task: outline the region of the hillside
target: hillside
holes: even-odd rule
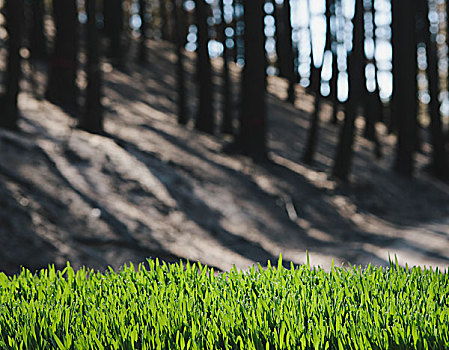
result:
[[[381,130],[385,158],[375,161],[370,143],[358,136],[351,183],[341,184],[329,178],[328,171],[333,156],[338,129],[326,121],[326,107],[324,112],[316,165],[310,168],[300,162],[313,99],[298,87],[297,107],[282,101],[286,83],[277,77],[269,78],[269,146],[271,163],[255,164],[245,157],[224,155],[220,150],[229,139],[206,135],[177,125],[175,111],[175,57],[170,46],[160,42],[150,42],[149,65],[143,67],[129,63],[126,71],[116,71],[105,65],[105,136],[92,135],[75,128],[76,120],[59,108],[37,97],[42,94],[42,72],[39,68],[33,84],[28,66],[19,100],[22,116],[17,134],[0,129],[0,270],[10,273],[17,272],[20,265],[36,269],[52,263],[62,267],[68,259],[75,268],[84,265],[94,268],[118,267],[127,261],[140,262],[149,257],[159,257],[167,261],[188,259],[226,270],[235,265],[240,268],[276,259],[282,253],[285,262],[303,263],[309,250],[312,264],[329,267],[333,258],[338,263],[387,265],[389,254],[397,254],[401,263],[447,267],[449,260],[449,185],[433,180],[426,172],[427,156],[421,154],[417,160],[420,170],[413,180],[396,175],[391,169],[394,138]],[[189,90],[193,101],[194,85]]]

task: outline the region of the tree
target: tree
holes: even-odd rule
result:
[[[293,49],[292,33],[291,14],[291,9],[290,0],[284,0],[282,4],[279,4],[273,0],[276,29],[276,48],[278,60],[279,71],[279,75],[287,79],[289,83],[287,94],[287,101],[294,104],[295,100],[295,86],[297,81],[297,77],[295,67],[295,59]]]
[[[31,25],[29,27],[29,43],[30,57],[33,59],[40,59],[42,60],[47,58],[47,39],[45,34],[44,25],[45,5],[43,0],[32,0],[30,4]]]
[[[101,133],[103,130],[103,114],[101,102],[101,82],[102,78],[101,69],[99,63],[99,50],[98,31],[96,19],[96,0],[85,0],[85,4],[87,17],[87,35],[86,39],[87,47],[87,63],[86,67],[87,79],[87,84],[84,113],[80,121],[80,127],[85,130],[94,133]]]
[[[320,114],[322,97],[321,92],[321,84],[317,84],[315,87],[315,93],[314,110],[312,116],[307,139],[305,150],[303,157],[303,161],[308,164],[313,163],[314,153],[315,155],[316,144],[318,140],[319,122],[319,116]],[[332,45],[331,24],[331,0],[326,0],[326,35],[325,46],[322,60],[320,66],[315,70],[311,73],[317,74],[313,79],[317,81],[321,81],[321,77],[324,59],[324,55],[326,52],[330,52]],[[313,53],[312,56],[313,59]]]
[[[430,103],[429,108],[430,121],[431,141],[433,149],[432,152],[432,170],[435,176],[441,179],[449,180],[449,168],[448,159],[442,126],[442,122],[441,118],[439,96],[440,91],[438,71],[438,60],[436,42],[436,34],[431,34],[430,29],[429,12],[429,8],[427,0],[419,0],[418,5],[419,21],[423,34],[424,42],[426,46],[427,68],[427,77],[429,84]]]
[[[183,50],[184,44],[184,32],[183,27],[181,24],[180,12],[182,9],[178,5],[176,0],[171,0],[173,8],[173,14],[175,29],[176,48],[177,62],[177,82],[178,102],[177,100],[178,108],[178,123],[183,125],[187,124],[188,119],[187,115],[186,96],[185,85],[184,56]]]
[[[196,13],[197,35],[197,75],[199,95],[199,104],[195,126],[198,130],[209,133],[213,133],[215,128],[215,123],[213,113],[213,109],[212,98],[213,94],[212,79],[212,72],[208,46],[209,40],[207,18],[208,7],[205,0],[196,0]]]
[[[171,39],[169,26],[169,22],[167,13],[167,9],[165,0],[159,0],[159,15],[160,19],[161,39],[170,41]]]
[[[76,0],[53,0],[53,9],[56,32],[49,70],[49,74],[46,93],[46,98],[51,102],[70,109],[77,109],[77,104],[78,90],[76,84],[76,80],[78,64],[77,58],[78,48],[78,21]]]
[[[308,25],[310,44],[310,56],[309,81],[309,85],[307,88],[308,91],[312,92],[316,91],[317,87],[321,85],[321,75],[317,74],[318,67],[315,66],[313,51],[312,25],[312,17],[311,4],[311,0],[308,0],[308,16],[309,20]]]
[[[18,111],[18,105],[19,83],[21,75],[21,66],[20,51],[24,19],[24,0],[6,0],[4,8],[6,23],[6,27],[8,34],[8,41],[7,45],[8,51],[7,62],[6,85],[6,90],[0,98],[0,127],[10,129],[17,129]]]
[[[397,0],[393,2],[392,12],[393,32],[393,54],[394,76],[394,102],[393,119],[396,124],[398,137],[396,148],[396,156],[394,168],[398,173],[407,176],[412,176],[414,168],[414,155],[417,143],[417,108],[416,99],[417,83],[416,79],[417,67],[416,28],[415,14],[416,0]]]
[[[337,38],[337,33],[338,29],[335,27],[333,34],[330,30],[331,40],[332,64],[332,74],[331,78],[329,82],[330,92],[330,96],[333,108],[331,120],[332,124],[337,124],[338,118],[337,119],[340,104],[338,98],[338,76],[339,72],[338,68],[337,45],[338,45]],[[333,16],[337,17],[337,6],[340,5],[338,0],[331,0],[329,17]],[[331,21],[330,18],[327,21],[327,25],[328,29]],[[335,23],[338,21],[335,19]]]
[[[122,68],[123,66],[122,37],[124,17],[122,2],[122,0],[103,0],[104,18],[104,28],[106,35],[109,40],[109,44],[108,55],[113,65],[118,68]]]
[[[222,109],[223,111],[223,115],[221,127],[221,132],[225,134],[233,134],[233,127],[232,106],[231,83],[229,68],[229,51],[227,43],[227,39],[226,30],[228,27],[225,16],[224,11],[225,9],[223,0],[220,0],[221,18],[221,34],[223,49],[223,80],[222,89],[223,105]]]
[[[363,0],[355,0],[355,13],[353,19],[353,47],[348,58],[348,100],[346,104],[344,123],[341,129],[334,163],[332,171],[333,176],[344,181],[348,178],[351,166],[353,149],[356,113],[363,95],[364,88],[363,83],[365,62],[364,49],[364,39],[365,39],[363,18],[364,16]]]
[[[374,91],[369,91],[365,74],[365,90],[364,103],[365,125],[363,136],[375,144],[374,152],[377,158],[381,158],[382,154],[381,146],[376,129],[376,123],[381,120],[383,120],[383,106],[381,101],[377,76],[378,69],[375,56],[374,53],[372,59],[365,58],[365,68],[371,64],[374,68]],[[368,32],[374,44],[374,48],[376,45],[376,28],[374,0],[368,0],[364,2],[371,15],[371,19],[368,28],[372,28]]]
[[[265,5],[263,0],[244,1],[244,18],[245,28],[244,32],[245,60],[242,76],[240,123],[240,129],[236,138],[235,147],[245,154],[251,156],[254,160],[259,161],[265,160],[267,156],[266,143],[266,80],[265,57],[264,13],[263,7]]]
[[[145,0],[139,0],[139,15],[141,20],[139,44],[138,61],[141,63],[146,63],[147,61],[147,49],[146,45],[147,37],[147,1]],[[176,10],[176,8],[174,8],[174,13]]]

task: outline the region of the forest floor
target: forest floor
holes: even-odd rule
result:
[[[127,63],[127,71],[113,70],[105,63],[104,107],[106,136],[89,134],[76,128],[76,120],[58,107],[42,99],[44,69],[35,69],[33,84],[28,65],[19,102],[22,115],[18,132],[0,131],[0,270],[14,274],[22,265],[34,270],[53,262],[60,268],[69,260],[74,267],[86,266],[104,270],[108,265],[117,268],[129,261],[140,263],[151,257],[159,257],[167,261],[190,259],[227,271],[230,267],[246,268],[256,262],[276,261],[281,253],[285,263],[304,264],[308,250],[312,264],[328,268],[334,259],[336,264],[387,265],[389,258],[396,254],[401,264],[447,267],[449,263],[449,186],[433,179],[425,172],[429,154],[419,154],[417,158],[418,172],[414,179],[403,178],[392,171],[394,137],[379,128],[384,154],[383,160],[375,160],[372,144],[357,135],[352,175],[349,183],[339,183],[328,176],[339,128],[328,122],[329,107],[325,105],[316,162],[311,168],[301,162],[313,99],[301,87],[297,88],[297,105],[293,106],[283,101],[286,84],[282,79],[270,76],[268,89],[269,119],[269,163],[255,164],[245,157],[225,155],[221,150],[230,138],[202,134],[189,127],[181,127],[176,123],[175,58],[171,46],[166,43],[151,41],[148,66]],[[192,115],[195,107],[193,76],[189,73],[190,110]],[[194,70],[190,59],[189,72]],[[85,84],[81,75],[80,86]]]

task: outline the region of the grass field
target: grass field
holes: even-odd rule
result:
[[[130,265],[120,270],[101,273],[83,269],[75,271],[68,265],[62,272],[50,267],[34,274],[24,269],[20,275],[9,277],[0,273],[0,349],[289,349],[449,349],[449,280],[447,272],[418,268],[398,268],[392,263],[390,268],[369,267],[365,268],[332,268],[330,272],[307,265],[289,269],[283,268],[280,261],[277,267],[254,267],[244,272],[234,269],[227,273],[215,273],[212,269],[196,264],[165,265],[156,260],[137,267]]]

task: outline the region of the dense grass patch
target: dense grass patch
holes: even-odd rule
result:
[[[128,266],[117,272],[98,273],[83,269],[75,272],[69,265],[61,272],[51,267],[34,275],[25,269],[19,276],[9,277],[0,273],[0,349],[7,349],[158,349],[353,349],[449,349],[449,280],[447,272],[416,268],[411,269],[370,267],[345,269],[334,268],[329,272],[304,266],[290,270],[282,267],[253,268],[246,272],[234,271],[216,275],[211,269],[198,265],[167,265],[149,260],[149,268]]]

